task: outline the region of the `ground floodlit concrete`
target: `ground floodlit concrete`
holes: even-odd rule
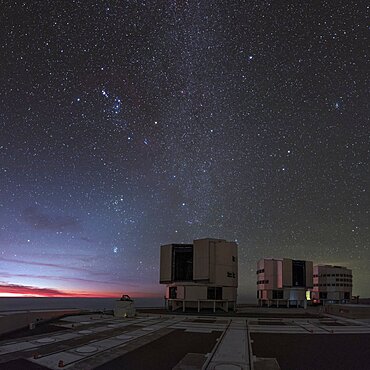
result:
[[[53,323],[53,327],[58,326],[61,331],[42,332],[36,335],[0,341],[0,369],[59,369],[63,367],[74,370],[155,369],[161,370],[172,369],[215,369],[253,369],[253,359],[264,358],[256,363],[256,369],[273,364],[276,369],[277,361],[282,369],[351,369],[350,365],[354,361],[365,369],[370,360],[370,325],[368,321],[353,320],[330,316],[317,316],[313,318],[303,318],[300,313],[289,315],[288,311],[283,315],[276,311],[277,317],[272,317],[273,309],[266,315],[254,313],[251,317],[223,316],[167,315],[142,314],[134,318],[115,318],[109,315],[89,315],[68,317]]]
[[[251,369],[250,359],[248,333],[246,329],[246,320],[239,319],[233,319],[226,330],[220,343],[216,349],[206,369],[221,369],[223,364],[229,364],[235,366],[236,369]]]
[[[70,314],[77,314],[82,311],[78,309],[74,309],[56,310],[50,309],[48,310],[41,310],[19,311],[2,311],[0,315],[0,335],[6,334],[15,330],[23,328],[35,323],[48,320]]]

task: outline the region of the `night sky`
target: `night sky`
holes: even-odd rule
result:
[[[319,263],[335,263],[353,269],[355,295],[370,296],[369,173],[370,139],[368,77],[369,69],[367,7],[364,1],[90,1],[14,1],[1,2],[0,22],[0,294],[112,296],[126,293],[136,296],[163,295],[164,287],[159,285],[159,248],[161,244],[183,242],[205,237],[235,240],[239,243],[239,297],[256,297],[256,261],[263,257],[307,259]]]

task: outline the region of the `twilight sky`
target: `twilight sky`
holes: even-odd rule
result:
[[[369,172],[370,137],[368,79],[369,64],[367,11],[366,1],[143,1],[14,1],[2,2],[0,16],[0,286],[0,295],[119,295],[124,292],[136,296],[163,295],[164,288],[159,285],[159,245],[172,242],[190,242],[196,238],[209,237],[236,240],[239,245],[239,296],[255,297],[257,259],[264,257],[308,259],[318,263],[336,263],[353,269],[355,294],[370,297]]]

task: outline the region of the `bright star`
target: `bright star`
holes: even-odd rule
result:
[[[120,114],[122,104],[121,99],[118,97],[116,97],[114,101],[113,108],[114,113],[118,114],[119,112]]]

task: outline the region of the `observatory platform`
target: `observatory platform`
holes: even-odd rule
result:
[[[32,330],[10,334],[0,340],[0,369],[12,370],[17,369],[35,370],[64,368],[78,370],[96,369],[103,370],[126,369],[180,370],[263,369],[349,369],[354,362],[357,368],[366,368],[370,360],[370,353],[367,345],[370,340],[370,322],[366,320],[355,320],[319,314],[305,316],[303,311],[286,311],[270,309],[268,312],[257,308],[238,315],[197,315],[139,313],[135,318],[119,318],[104,314],[93,314],[68,316],[55,321],[41,324],[39,330]]]

